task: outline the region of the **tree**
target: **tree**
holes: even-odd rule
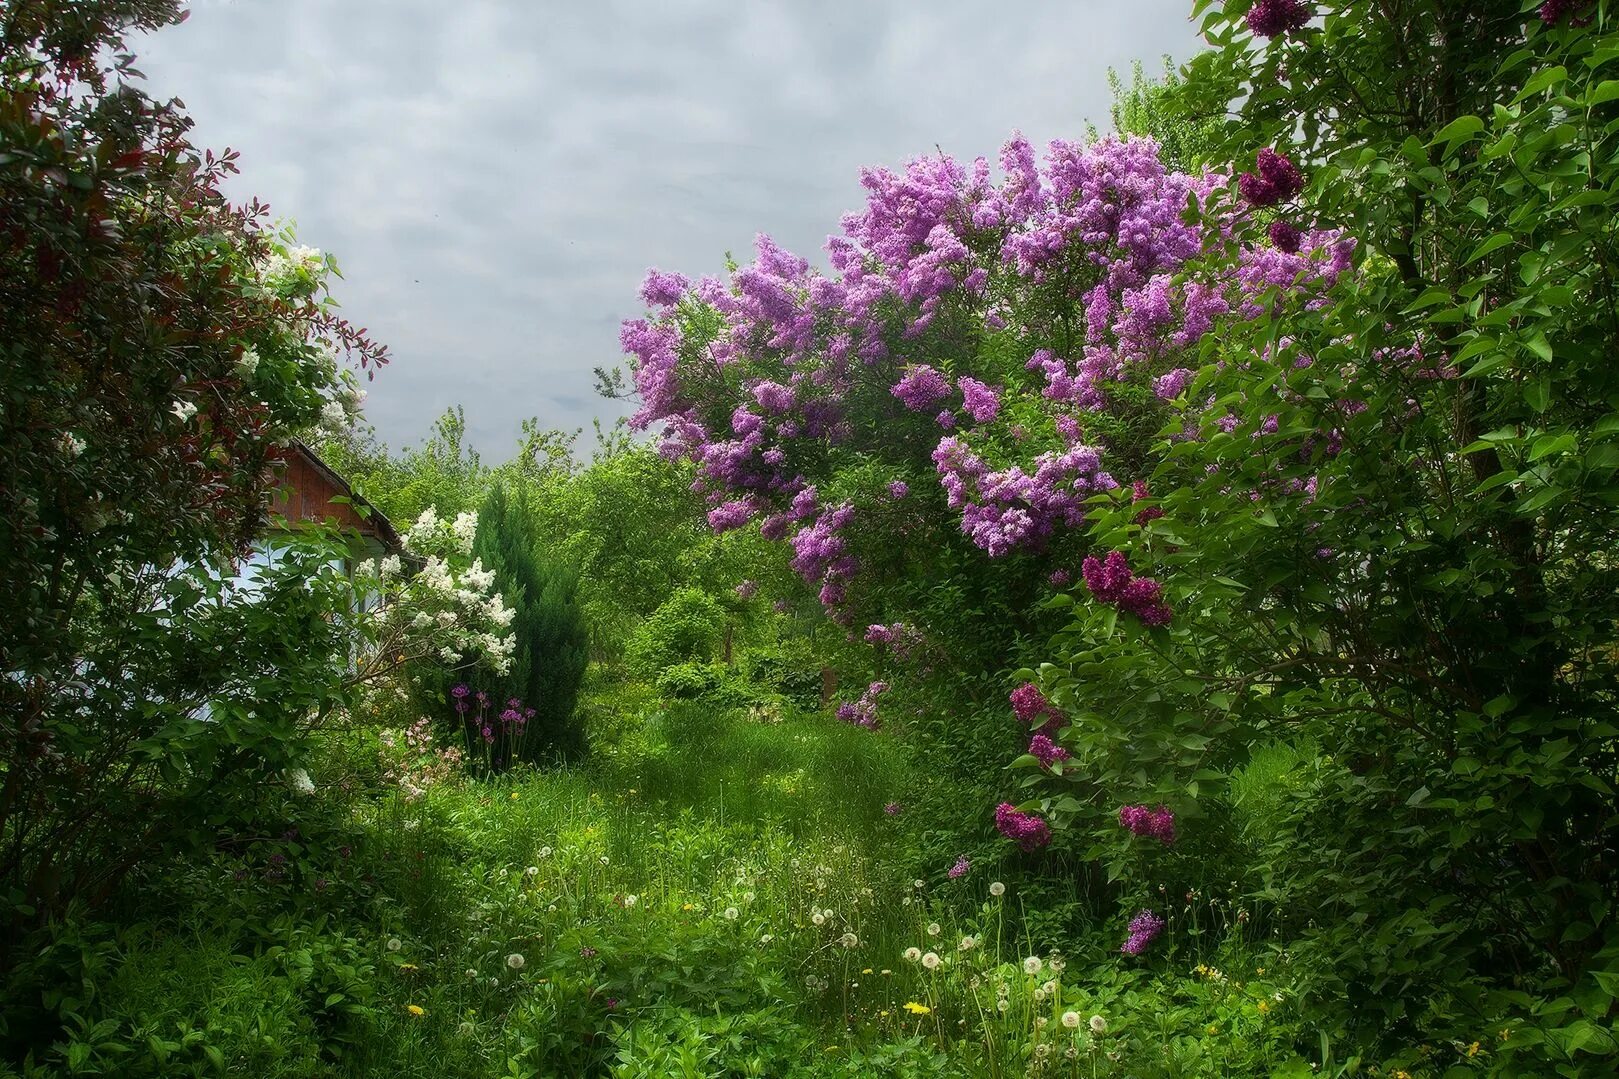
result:
[[[535,714],[525,718],[522,737],[514,741],[514,752],[527,760],[556,760],[576,757],[584,751],[584,731],[576,713],[578,693],[588,662],[588,638],[578,596],[578,577],[573,570],[546,558],[541,552],[527,493],[523,488],[500,483],[492,488],[481,510],[473,554],[494,575],[496,587],[516,614],[512,626],[517,641],[509,676],[485,686],[497,702],[517,698]]]

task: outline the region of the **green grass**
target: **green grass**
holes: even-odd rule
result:
[[[337,746],[314,799],[289,804],[298,838],[227,848],[210,861],[155,868],[117,934],[91,925],[63,931],[58,962],[80,985],[60,1012],[86,1017],[36,1052],[34,1074],[325,1076],[941,1076],[1262,1074],[1289,1057],[1269,993],[1291,994],[1280,978],[1172,978],[1159,985],[1100,949],[1054,972],[1051,953],[1011,934],[1021,918],[1017,890],[991,897],[987,872],[922,885],[894,869],[905,826],[881,808],[901,786],[907,762],[893,742],[819,716],[759,714],[690,702],[655,710],[602,751],[590,771],[522,774],[435,787],[415,802],[376,787],[373,740]],[[1251,969],[1266,963],[1264,950],[1235,944],[1223,954]],[[939,956],[936,968],[905,956],[910,949]],[[1068,1010],[1088,1021],[1075,1030],[1061,1023]],[[1027,975],[1020,964],[1038,953],[1041,971]],[[1107,1032],[1091,1032],[1090,1015],[1106,1016]]]

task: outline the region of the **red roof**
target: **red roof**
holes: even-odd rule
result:
[[[286,469],[272,497],[271,512],[283,516],[292,528],[304,523],[318,523],[331,519],[341,527],[375,539],[391,550],[402,550],[402,539],[388,518],[354,491],[350,485],[302,441],[293,440],[286,458]]]

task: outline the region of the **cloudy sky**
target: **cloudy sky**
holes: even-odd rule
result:
[[[465,404],[472,441],[491,459],[508,456],[524,417],[568,429],[624,414],[625,407],[592,394],[592,367],[618,363],[617,324],[640,311],[636,291],[647,267],[718,273],[727,250],[747,258],[758,231],[815,260],[842,213],[859,205],[858,168],[932,152],[991,157],[1015,127],[1037,142],[1081,133],[1087,120],[1108,126],[1107,69],[1188,57],[1198,46],[1186,0],[795,0],[193,0],[190,20],[137,43],[151,91],[185,101],[200,144],[242,153],[234,196],[256,195],[297,225],[301,242],[335,253],[346,279],[336,289],[346,315],[390,347],[394,362],[371,384],[366,416],[390,446],[417,442],[447,405]]]

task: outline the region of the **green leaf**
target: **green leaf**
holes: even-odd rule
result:
[[[1515,238],[1511,233],[1498,232],[1485,240],[1477,246],[1464,262],[1470,264],[1513,242]]]

